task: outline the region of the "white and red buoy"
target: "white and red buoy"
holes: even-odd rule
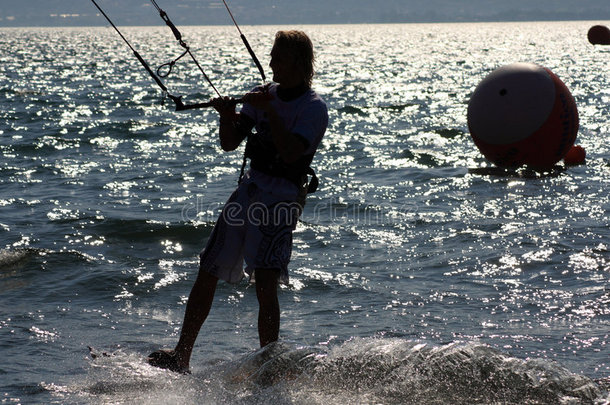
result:
[[[498,167],[507,168],[516,168],[524,165],[537,170],[549,169],[562,159],[574,144],[579,126],[578,111],[573,97],[563,82],[547,68],[531,63],[515,63],[498,68],[484,78],[476,88],[469,102],[467,116],[469,130],[475,143],[483,155]]]

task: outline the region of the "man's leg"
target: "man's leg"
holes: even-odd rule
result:
[[[149,356],[149,363],[155,366],[169,369],[173,371],[185,372],[189,370],[189,365],[193,347],[201,327],[208,315],[212,304],[218,279],[204,271],[200,271],[190,293],[185,312],[180,338],[176,348],[172,351],[160,351],[153,353]]]
[[[280,323],[280,310],[277,292],[279,283],[279,270],[275,269],[255,269],[256,290],[259,306],[258,327],[260,343],[261,347],[278,340]]]
[[[184,363],[188,367],[193,347],[199,332],[208,315],[213,302],[214,295],[218,280],[219,279],[204,271],[200,271],[188,299],[183,323],[180,338],[175,350],[178,356]]]

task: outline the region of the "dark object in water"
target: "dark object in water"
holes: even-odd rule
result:
[[[587,35],[588,39],[591,44],[598,45],[610,45],[610,30],[608,27],[601,25],[595,25],[590,28]]]

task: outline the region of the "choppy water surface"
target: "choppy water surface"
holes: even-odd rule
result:
[[[177,340],[186,299],[197,270],[197,255],[210,233],[218,211],[236,184],[241,153],[222,154],[216,140],[217,116],[211,111],[177,113],[159,103],[160,93],[114,31],[107,29],[0,29],[0,310],[0,391],[2,403],[274,403],[605,403],[610,381],[610,197],[610,99],[609,50],[586,42],[587,22],[554,23],[305,26],[319,51],[315,87],[329,103],[331,125],[315,161],[322,182],[319,192],[311,196],[299,226],[291,269],[292,285],[281,290],[282,343],[257,353],[256,300],[252,286],[220,284],[213,310],[197,342],[191,376],[179,376],[146,366],[142,356],[161,346],[171,346]],[[555,72],[575,95],[582,123],[577,141],[587,149],[587,163],[550,176],[525,177],[484,175],[470,169],[489,166],[468,136],[466,120],[467,101],[478,82],[494,68],[518,61],[540,63]],[[185,38],[222,94],[239,96],[258,83],[257,74],[233,27],[183,27]],[[156,66],[181,53],[166,27],[123,29],[142,55]],[[167,87],[191,101],[204,101],[213,95],[193,64],[179,64]],[[244,27],[251,43],[265,67],[276,27]],[[87,345],[114,355],[90,360]]]

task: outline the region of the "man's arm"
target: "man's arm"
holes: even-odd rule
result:
[[[233,151],[238,147],[251,130],[254,124],[250,118],[246,116],[242,116],[240,113],[236,113],[230,118],[221,116],[220,120],[219,133],[221,148],[225,151]]]
[[[225,151],[233,151],[238,147],[254,126],[254,122],[248,117],[235,112],[235,104],[230,98],[225,97],[212,100],[214,108],[219,112],[220,116],[219,135],[221,148]]]

